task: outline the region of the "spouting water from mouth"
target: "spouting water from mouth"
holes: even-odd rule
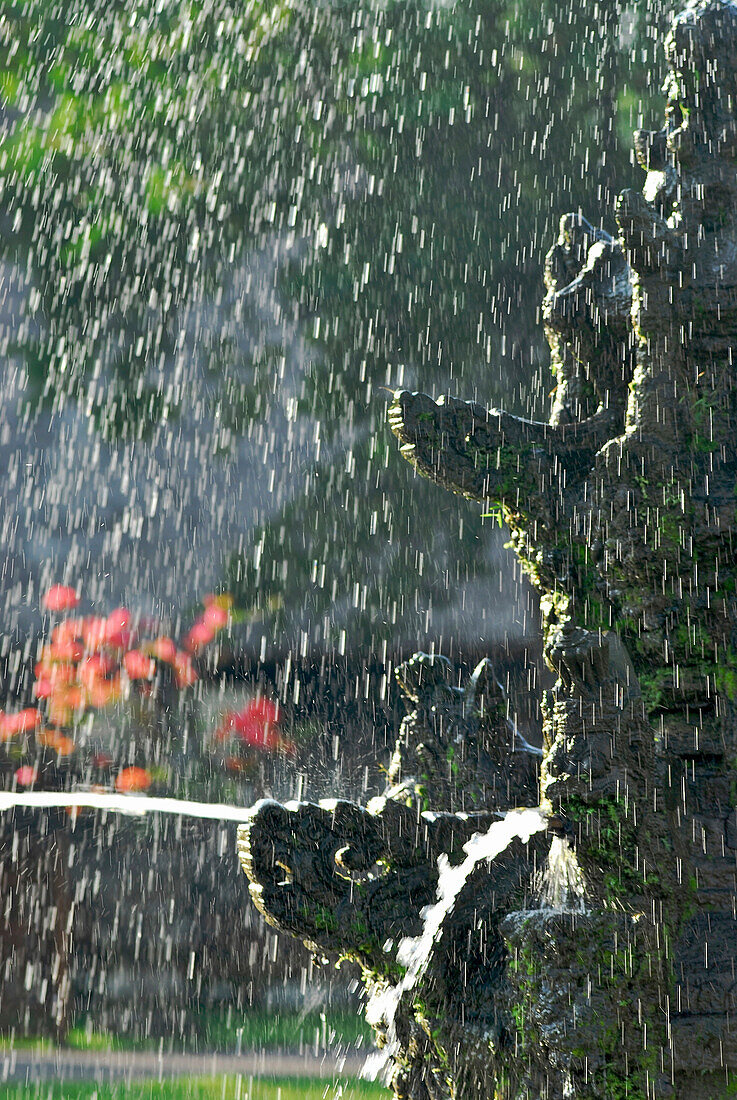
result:
[[[68,792],[0,792],[0,813],[17,807],[42,809],[47,808],[66,808],[71,810],[86,808],[95,809],[135,816],[144,816],[149,813],[161,813],[224,821],[244,822],[248,816],[247,809],[226,804],[201,802],[168,797],[83,791]]]
[[[582,872],[574,853],[566,838],[555,835],[552,840],[546,869],[544,873],[540,898],[542,908],[571,912],[585,912],[585,886]]]

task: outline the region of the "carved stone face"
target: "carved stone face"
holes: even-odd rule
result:
[[[437,694],[445,698],[451,698],[453,691],[451,680],[452,668],[450,661],[445,657],[423,653],[416,653],[408,660],[396,667],[395,676],[403,696],[417,703],[421,697],[428,698],[433,697]]]
[[[261,802],[253,808],[249,821],[239,829],[239,852],[254,901],[270,923],[304,939],[311,948],[336,953],[359,962],[380,1006],[374,1025],[390,1034],[393,1050],[403,1064],[395,1079],[400,1095],[451,1100],[438,1050],[450,1051],[449,1058],[474,1084],[474,1096],[491,1096],[497,1055],[509,1045],[511,1023],[503,1003],[505,950],[497,924],[507,912],[526,905],[546,843],[540,814],[532,833],[510,832],[490,874],[486,858],[472,859],[464,847],[492,826],[508,828],[498,814],[467,815],[424,813],[382,797],[365,806],[331,799],[318,804]],[[446,901],[441,921],[427,933],[425,915],[441,897]],[[421,944],[422,960],[415,970],[400,948]],[[439,889],[439,866],[446,870],[449,895]]]
[[[317,950],[339,953],[382,971],[392,967],[392,954],[385,944],[419,932],[422,909],[433,901],[437,884],[437,857],[442,853],[456,859],[467,839],[498,817],[493,814],[467,816],[417,813],[416,807],[380,797],[365,807],[343,800],[279,803],[266,799],[256,804],[238,834],[238,851],[254,903],[271,924],[302,938]]]
[[[255,904],[270,922],[305,939],[317,949],[350,951],[369,939],[369,929],[362,930],[359,915],[365,908],[366,896],[376,897],[378,882],[388,873],[386,864],[379,865],[379,859],[387,857],[389,846],[381,824],[363,808],[349,802],[291,803],[284,805],[265,799],[255,805],[247,823],[239,829],[238,844],[241,862],[250,880],[250,891]]]
[[[621,245],[601,231],[593,230],[586,222],[587,228],[581,226],[575,234],[563,234],[549,255],[546,267],[560,288],[552,290],[543,301],[543,316],[546,324],[569,339],[574,329],[579,337],[572,344],[576,356],[586,356],[605,331],[618,340],[624,339],[631,309],[631,293],[630,272]],[[576,255],[581,256],[582,262],[575,277],[560,286],[560,277],[571,274],[572,258]]]
[[[737,44],[737,5],[731,0],[697,0],[688,5],[676,19],[665,43],[665,51],[670,71],[666,87],[669,97],[669,112],[674,125],[668,131],[668,149],[684,164],[690,162],[694,156],[732,158],[737,148],[737,130],[735,126],[734,105],[737,100],[737,74],[734,61]]]

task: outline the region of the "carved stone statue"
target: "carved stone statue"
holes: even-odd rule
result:
[[[518,839],[499,859],[492,879],[485,865],[468,876],[439,935],[409,984],[401,946],[424,932],[422,913],[436,901],[441,866],[457,867],[464,862],[464,845],[502,820],[504,811],[518,805],[537,805],[540,752],[528,745],[507,719],[503,694],[486,661],[481,662],[464,688],[453,687],[451,663],[442,657],[417,654],[396,669],[396,677],[408,706],[390,767],[387,793],[364,807],[346,801],[326,800],[319,804],[260,802],[239,832],[239,850],[255,904],[273,925],[300,936],[313,950],[358,961],[375,1002],[377,1029],[394,1062],[393,1082],[397,1096],[441,1100],[449,1096],[448,1058],[473,1079],[473,1095],[492,1095],[494,1075],[487,1032],[494,1031],[499,1042],[508,1040],[503,1008],[497,1002],[505,951],[497,924],[502,914],[525,906],[535,886],[535,872],[544,860],[543,819],[527,843]]]
[[[419,655],[398,671],[399,684],[413,709],[402,725],[385,796],[364,808],[345,803],[258,805],[240,837],[242,857],[255,901],[270,920],[324,950],[359,960],[371,995],[369,1011],[392,1061],[395,1094],[408,1100],[552,1100],[564,1097],[719,1099],[737,1091],[737,567],[737,64],[737,2],[696,0],[677,17],[666,42],[668,103],[663,131],[635,134],[635,152],[647,175],[642,195],[625,191],[617,201],[618,241],[569,214],[547,259],[543,313],[557,384],[550,422],[532,422],[473,403],[399,392],[389,411],[404,456],[438,485],[503,510],[516,552],[541,596],[546,659],[559,678],[542,702],[545,724],[538,799],[535,753],[506,722],[504,696],[483,662],[464,689],[453,687],[448,662]]]

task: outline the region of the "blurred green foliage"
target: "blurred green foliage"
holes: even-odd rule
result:
[[[612,230],[611,203],[616,191],[641,179],[629,153],[632,127],[657,123],[661,109],[659,33],[668,13],[636,0],[625,7],[608,0],[457,0],[449,3],[252,0],[235,5],[225,0],[1,0],[0,5],[0,91],[4,108],[0,156],[0,245],[30,278],[29,326],[5,352],[23,356],[34,403],[79,401],[107,439],[143,439],[161,424],[175,425],[187,398],[187,376],[175,368],[188,318],[204,294],[217,305],[237,263],[275,254],[275,278],[283,312],[308,339],[297,382],[284,381],[283,339],[245,310],[242,323],[255,331],[252,351],[206,331],[197,337],[208,363],[208,415],[221,420],[223,446],[265,425],[289,396],[289,415],[310,439],[321,438],[321,456],[304,469],[276,472],[291,483],[277,515],[249,517],[244,546],[227,567],[227,580],[248,607],[262,607],[275,632],[308,620],[322,645],[337,642],[337,621],[367,644],[422,629],[458,584],[493,570],[480,511],[413,479],[383,424],[386,390],[400,386],[460,394],[544,417],[551,383],[539,320],[542,261],[563,212],[580,209]]]

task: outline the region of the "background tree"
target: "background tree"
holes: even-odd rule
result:
[[[175,573],[203,571],[211,558],[231,559],[226,573],[271,645],[372,646],[458,630],[436,616],[451,594],[478,580],[473,606],[484,608],[498,564],[499,530],[473,507],[444,506],[442,524],[426,489],[406,472],[386,439],[382,386],[478,392],[519,411],[543,416],[551,383],[536,318],[542,285],[541,258],[562,212],[579,207],[595,178],[601,218],[611,227],[611,190],[637,178],[629,153],[629,131],[661,105],[652,79],[654,18],[642,2],[623,9],[574,1],[561,16],[556,4],[466,0],[451,5],[252,3],[236,9],[221,0],[181,4],[36,0],[3,4],[1,57],[5,124],[0,150],[4,258],[20,279],[26,319],[6,336],[6,355],[26,372],[22,400],[47,410],[28,447],[61,430],[86,441],[90,416],[102,442],[99,475],[135,518],[107,543],[101,531],[112,522],[102,493],[84,522],[48,509],[27,518],[8,546],[37,584],[28,544],[62,527],[47,556],[85,558],[94,531],[92,597],[116,558],[137,588],[174,610],[182,603]],[[474,627],[480,639],[498,635],[505,608],[500,604]],[[35,482],[10,485],[33,496]]]

